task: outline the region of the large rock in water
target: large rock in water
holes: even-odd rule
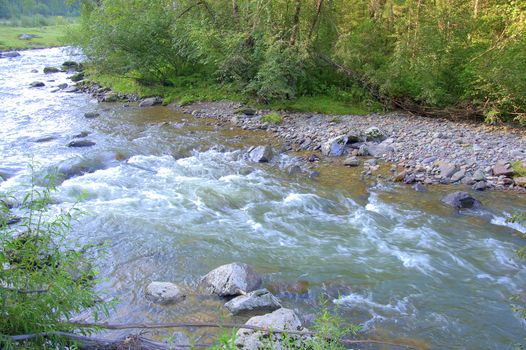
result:
[[[270,146],[259,146],[254,148],[249,151],[249,157],[251,161],[255,162],[264,163],[268,162],[272,159],[273,153],[272,155],[272,150]]]
[[[72,141],[66,146],[76,148],[90,147],[95,145],[95,142],[88,140],[75,140],[73,141]]]
[[[163,103],[163,99],[159,97],[151,97],[145,99],[140,102],[139,107],[151,107],[157,105],[159,105]]]
[[[445,204],[453,207],[458,209],[469,208],[477,208],[481,206],[481,203],[476,199],[466,192],[455,192],[447,195],[440,200]]]
[[[248,265],[243,263],[233,263],[221,266],[215,269],[204,276],[200,283],[200,287],[209,294],[213,294],[224,297],[227,296],[235,296],[250,292],[260,288],[262,281],[261,277]]]
[[[184,299],[185,296],[179,289],[175,284],[168,282],[152,282],[147,286],[146,291],[146,298],[150,301],[154,303],[160,304],[164,304],[175,303]]]
[[[245,325],[261,327],[275,330],[308,331],[308,329],[303,328],[300,320],[293,310],[282,308],[269,314],[253,317],[248,320]],[[270,342],[272,345],[272,349],[289,349],[288,344],[280,344],[281,335],[277,334],[271,336],[264,332],[248,329],[240,328],[236,334],[236,346],[241,349],[252,350],[267,348]],[[301,338],[298,336],[290,335],[290,339],[295,339],[299,342]]]
[[[1,57],[12,58],[13,58],[21,56],[20,53],[19,53],[15,51],[10,51],[12,52],[3,52],[1,53]]]
[[[271,312],[281,308],[282,307],[279,300],[266,289],[261,289],[249,293],[245,295],[241,295],[231,300],[224,305],[233,315],[246,314],[261,314]]]
[[[335,157],[340,156],[344,153],[345,149],[346,146],[348,142],[348,138],[346,135],[342,135],[334,138],[322,144],[321,149],[322,154],[325,156]]]

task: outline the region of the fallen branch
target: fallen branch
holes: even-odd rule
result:
[[[111,330],[138,329],[154,329],[177,328],[221,328],[248,329],[261,332],[273,334],[284,334],[306,336],[316,336],[317,332],[305,331],[283,330],[277,330],[268,328],[243,324],[233,324],[227,323],[223,324],[215,323],[132,323],[128,324],[106,323],[71,323],[71,325],[82,328],[84,327],[95,328],[99,328]],[[408,349],[421,350],[420,348],[402,343],[396,342],[371,339],[355,340],[351,340],[339,339],[338,341],[344,345],[363,344],[380,344],[394,346],[404,347]]]

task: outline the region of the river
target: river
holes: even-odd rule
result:
[[[66,73],[43,75],[44,66],[60,66],[66,59],[81,60],[73,51],[56,48],[21,52],[21,58],[0,59],[0,175],[7,179],[0,183],[1,192],[23,192],[29,181],[28,165],[33,162],[41,172],[59,166],[63,169],[80,168],[89,172],[63,181],[54,196],[54,209],[69,207],[83,191],[87,195],[79,206],[87,213],[74,224],[70,237],[76,243],[108,243],[108,254],[97,262],[104,281],[99,286],[106,296],[120,299],[109,320],[122,322],[141,321],[169,322],[231,320],[219,299],[200,296],[194,291],[200,277],[219,265],[236,261],[248,263],[264,276],[264,285],[276,294],[286,307],[292,308],[308,320],[316,310],[321,296],[337,307],[347,321],[364,326],[364,335],[388,339],[413,339],[434,349],[509,349],[525,340],[524,322],[511,310],[510,297],[525,293],[526,269],[514,251],[523,244],[518,234],[523,227],[506,223],[506,218],[517,211],[526,210],[526,198],[510,193],[477,193],[485,208],[460,214],[440,204],[440,197],[455,187],[434,187],[427,193],[417,193],[409,187],[360,180],[358,171],[323,163],[317,166],[321,175],[314,180],[303,174],[289,175],[285,167],[298,161],[294,154],[280,154],[269,164],[254,164],[243,158],[248,146],[272,143],[277,150],[280,143],[265,133],[215,126],[212,120],[195,118],[164,107],[141,108],[119,104],[99,104],[88,95],[55,91],[58,84],[68,82]],[[184,302],[173,306],[154,306],[144,298],[145,287],[152,280],[169,281],[180,284],[189,296]],[[88,148],[70,148],[66,145],[84,130],[96,145]],[[99,118],[85,119],[85,112],[100,112]],[[41,88],[28,87],[36,79],[47,84]]]

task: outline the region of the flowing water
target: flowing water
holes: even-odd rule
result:
[[[28,163],[37,163],[40,173],[57,166],[68,174],[54,198],[56,208],[69,207],[83,191],[87,196],[79,206],[88,213],[75,224],[70,239],[83,243],[108,243],[108,255],[97,263],[105,280],[100,287],[108,296],[120,298],[110,321],[200,321],[231,320],[218,299],[196,295],[195,288],[201,276],[219,265],[236,261],[249,263],[264,275],[264,285],[278,295],[286,307],[293,308],[308,321],[316,310],[322,295],[338,308],[347,321],[363,325],[365,335],[394,340],[410,339],[435,349],[510,349],[525,338],[523,321],[511,310],[510,297],[525,293],[525,266],[514,253],[522,243],[518,234],[523,227],[506,223],[506,218],[517,210],[526,210],[526,200],[518,195],[502,193],[477,193],[485,208],[475,212],[456,213],[440,204],[440,197],[453,188],[437,187],[426,193],[417,193],[408,187],[360,181],[358,171],[320,163],[320,178],[288,174],[284,169],[298,160],[292,155],[278,155],[270,165],[247,162],[243,156],[250,145],[278,143],[267,134],[216,127],[211,120],[195,118],[164,107],[141,108],[119,104],[99,104],[87,95],[53,92],[60,83],[68,82],[66,73],[43,75],[43,66],[58,66],[67,59],[82,59],[70,51],[56,48],[23,52],[21,58],[0,59],[0,175],[7,179],[0,183],[1,192],[22,192],[29,181]],[[145,286],[152,280],[172,281],[181,285],[190,296],[181,304],[163,307],[150,304],[144,297]],[[89,148],[69,148],[65,145],[84,130],[96,145]],[[43,88],[29,88],[29,84],[37,79],[47,83]],[[84,112],[100,112],[99,118],[85,119]]]

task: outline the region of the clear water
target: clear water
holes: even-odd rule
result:
[[[120,302],[110,317],[110,321],[214,321],[222,317],[230,319],[218,299],[196,295],[195,289],[200,277],[221,264],[237,261],[249,263],[264,275],[265,285],[280,297],[285,306],[295,309],[308,320],[315,311],[320,297],[324,296],[340,309],[347,321],[364,325],[364,335],[393,340],[409,340],[437,349],[510,349],[525,338],[524,323],[512,311],[509,298],[524,293],[525,267],[514,252],[522,243],[518,236],[523,226],[506,224],[506,218],[517,210],[526,210],[526,199],[513,194],[499,193],[477,194],[486,207],[476,212],[456,213],[440,204],[439,198],[452,188],[434,188],[427,193],[417,193],[407,187],[361,181],[357,171],[325,164],[319,164],[320,178],[313,181],[304,175],[289,176],[284,167],[297,161],[292,155],[280,155],[270,164],[256,164],[245,161],[244,154],[249,145],[272,143],[280,147],[268,134],[217,127],[210,120],[194,118],[163,107],[142,109],[114,104],[98,104],[87,95],[52,92],[59,83],[68,82],[66,73],[43,75],[43,66],[58,66],[67,59],[82,59],[78,54],[62,49],[23,51],[21,58],[0,59],[0,174],[9,179],[0,183],[0,191],[20,192],[28,182],[28,164],[33,160],[44,172],[54,166],[70,167],[74,165],[88,167],[92,172],[66,180],[60,185],[55,200],[57,208],[70,206],[83,190],[88,196],[80,205],[87,213],[75,226],[71,236],[72,241],[96,243],[108,242],[109,254],[99,262],[102,277],[108,278],[100,286],[109,296],[118,297]],[[144,299],[144,289],[151,280],[171,281],[182,285],[189,296],[184,303],[166,307],[154,306]],[[88,131],[96,146],[82,149],[67,148],[66,144],[82,131]],[[82,117],[88,111],[97,111],[102,115],[94,120]],[[28,88],[35,79],[47,83],[44,88]],[[47,142],[34,142],[48,135],[56,138]]]

